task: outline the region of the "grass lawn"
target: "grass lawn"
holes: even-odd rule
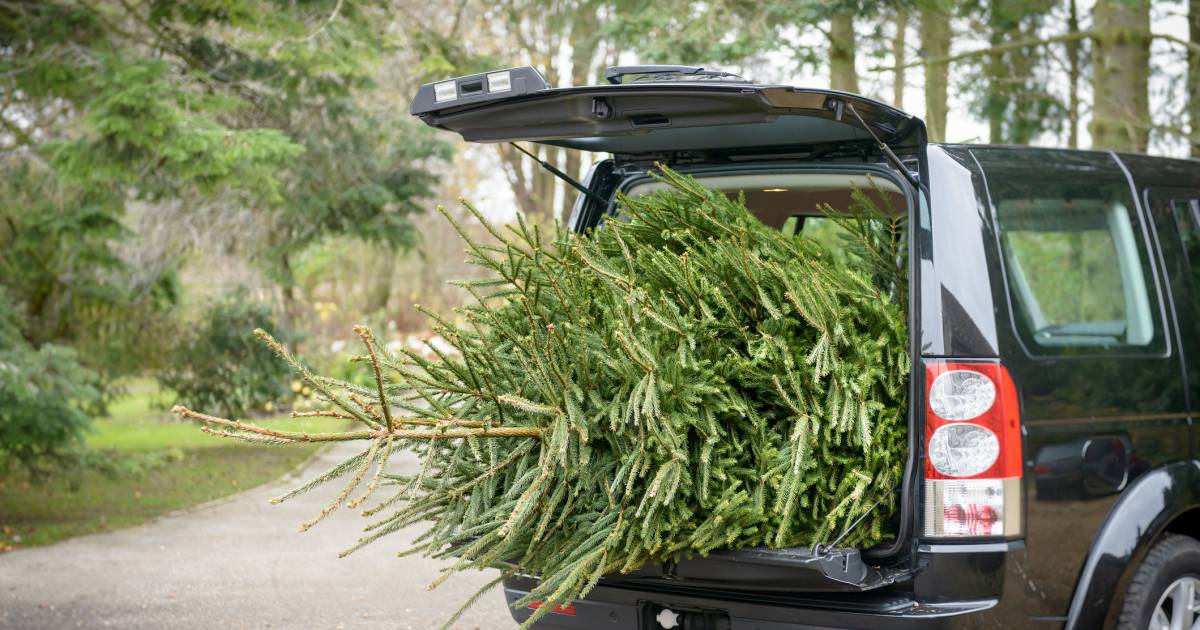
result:
[[[120,399],[110,410],[113,416],[94,421],[95,432],[86,441],[100,463],[74,473],[55,476],[40,484],[22,476],[0,478],[0,551],[52,543],[74,536],[135,525],[177,509],[216,499],[278,478],[313,454],[317,445],[270,447],[214,437],[200,432],[195,424],[183,422],[157,406],[158,395],[151,385],[133,383],[130,395]],[[287,430],[333,428],[331,420],[281,417],[255,421],[264,425]]]

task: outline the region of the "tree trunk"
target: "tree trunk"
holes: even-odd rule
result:
[[[367,278],[368,283],[365,310],[367,314],[372,314],[386,311],[391,296],[393,284],[393,271],[396,265],[397,253],[396,249],[386,246],[381,246],[375,258],[379,263],[373,266],[378,270]]]
[[[1032,46],[1012,51],[1007,56],[1010,62],[1008,74],[1005,78],[1008,88],[1008,98],[1012,105],[1008,116],[1005,142],[1017,144],[1029,144],[1045,126],[1040,107],[1042,88],[1035,76],[1035,68],[1041,63],[1040,56],[1046,54],[1042,46]],[[1032,19],[1014,25],[1011,37],[1022,40],[1037,38],[1038,23]]]
[[[553,205],[557,180],[552,174],[505,143],[496,145],[516,200],[522,212],[528,220],[544,225],[552,222],[557,213]],[[525,148],[541,159],[557,166],[559,153],[558,148],[535,144],[524,144]],[[557,85],[557,77],[549,58],[544,58],[539,65],[543,70],[543,74],[551,85]],[[526,160],[531,170],[526,171]]]
[[[986,80],[986,89],[984,113],[988,123],[989,135],[989,142],[993,144],[1005,143],[1005,118],[1009,108],[1009,94],[1006,85],[1006,80],[1010,72],[1009,61],[1004,53],[992,53],[983,64]],[[1008,33],[1005,28],[993,25],[988,41],[993,49],[1008,40]]]
[[[552,206],[555,193],[556,178],[539,164],[534,163],[533,167],[534,189],[534,200],[535,206],[532,218],[538,222],[544,224],[552,223],[555,213]],[[535,145],[535,153],[542,160],[556,165],[558,152],[557,148]]]
[[[906,80],[906,44],[909,16],[908,10],[902,7],[897,9],[894,20],[895,32],[892,41],[892,51],[894,63],[893,105],[899,109],[903,109],[903,99]]]
[[[1065,43],[1068,60],[1068,78],[1069,84],[1068,107],[1068,144],[1070,148],[1078,148],[1078,137],[1080,114],[1079,84],[1081,72],[1081,65],[1082,41],[1078,39],[1071,39]],[[1079,33],[1079,21],[1077,4],[1076,0],[1069,0],[1068,33],[1073,34]],[[1194,3],[1200,0],[1189,0]]]
[[[1188,114],[1190,131],[1191,156],[1200,158],[1200,52],[1188,49]],[[1188,0],[1189,41],[1193,44],[1200,44],[1200,0]]]
[[[855,65],[856,59],[856,42],[854,28],[853,13],[836,13],[831,19],[829,37],[830,43],[829,50],[830,84],[831,89],[859,93],[858,78]]]
[[[571,77],[573,86],[589,85],[593,77],[593,59],[601,44],[602,34],[599,17],[596,9],[586,5],[575,15],[571,28]],[[564,149],[565,158],[563,171],[577,179],[581,178],[582,162],[582,153],[578,150]],[[560,212],[560,219],[565,226],[568,222],[577,194],[576,189],[564,187],[563,203]]]
[[[558,213],[554,204],[556,189],[560,182],[551,172],[543,168],[538,164],[534,164],[535,189],[538,205],[535,220],[544,225],[552,225]],[[554,52],[547,56],[542,65],[545,69],[545,75],[549,84],[556,87],[559,83],[559,78],[554,66],[553,56],[558,51],[561,38],[556,36],[549,43],[549,50]],[[535,152],[543,160],[556,167],[561,168],[559,161],[561,150],[557,147],[542,145],[535,145],[539,148]]]
[[[289,253],[283,252],[279,259],[282,278],[280,284],[283,306],[283,316],[280,325],[284,331],[291,332],[296,330],[299,318],[299,301],[297,296],[295,276],[292,267]],[[295,344],[298,346],[300,342],[296,339]]]
[[[581,152],[578,150],[564,149],[565,155],[564,172],[580,181],[582,176],[581,171],[582,167]],[[568,223],[575,202],[579,193],[574,187],[564,187],[564,192],[563,201],[560,214],[560,220],[564,226]],[[581,182],[586,186],[589,182]]]
[[[1133,151],[1144,151],[1147,145],[1150,120],[1148,98],[1149,53],[1150,51],[1149,0],[1098,0],[1093,12],[1093,112],[1090,126],[1094,148]]]
[[[525,171],[524,157],[525,156],[505,143],[496,145],[499,154],[513,193],[520,211],[528,217],[537,212],[537,203],[531,183]],[[535,164],[534,168],[539,168]]]
[[[947,93],[949,77],[949,64],[943,63],[924,63],[925,81],[925,99],[926,111],[925,120],[930,141],[944,141],[946,136],[947,104]],[[949,55],[951,36],[949,13],[931,5],[921,11],[919,29],[920,45],[927,59],[945,58]]]

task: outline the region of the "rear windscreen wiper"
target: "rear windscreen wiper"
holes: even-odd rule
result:
[[[543,168],[598,203],[607,204],[608,200],[593,191],[575,179],[560,170],[548,162],[539,158],[534,154],[521,147],[514,142],[509,142],[510,145],[535,161]]]

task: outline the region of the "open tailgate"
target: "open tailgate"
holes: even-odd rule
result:
[[[431,126],[459,133],[465,140],[479,142],[533,141],[571,148],[618,154],[649,154],[688,151],[723,153],[873,142],[872,134],[898,153],[910,153],[926,142],[923,121],[885,104],[858,95],[829,90],[772,85],[763,86],[741,81],[660,81],[552,89],[534,68],[522,67],[422,85],[412,103],[410,112]]]

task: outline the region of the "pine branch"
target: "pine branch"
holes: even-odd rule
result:
[[[222,437],[274,443],[369,440],[369,447],[278,500],[342,478],[346,483],[306,528],[347,504],[356,509],[383,486],[391,494],[361,514],[373,518],[345,555],[419,522],[428,525],[406,552],[452,561],[433,586],[461,571],[493,567],[540,576],[539,583],[520,604],[545,601],[526,626],[556,606],[585,593],[607,574],[727,547],[829,543],[866,547],[886,538],[897,503],[893,488],[905,461],[908,370],[904,290],[907,280],[905,215],[890,207],[891,195],[872,181],[873,191],[852,191],[852,207],[826,210],[846,232],[845,257],[836,257],[815,241],[783,234],[762,224],[738,201],[663,167],[658,176],[670,189],[638,198],[619,197],[620,217],[583,237],[524,223],[497,229],[468,203],[466,211],[483,224],[488,240],[478,239],[443,208],[442,213],[464,240],[470,261],[495,277],[461,284],[475,300],[458,311],[463,327],[429,312],[434,331],[454,345],[454,356],[431,344],[433,359],[407,349],[390,354],[366,328],[356,327],[375,381],[366,388],[312,374],[266,332],[259,336],[334,408],[293,415],[353,420],[366,427],[338,432],[282,431],[178,408],[176,412]],[[421,464],[415,476],[387,471],[398,448],[411,449]]]

